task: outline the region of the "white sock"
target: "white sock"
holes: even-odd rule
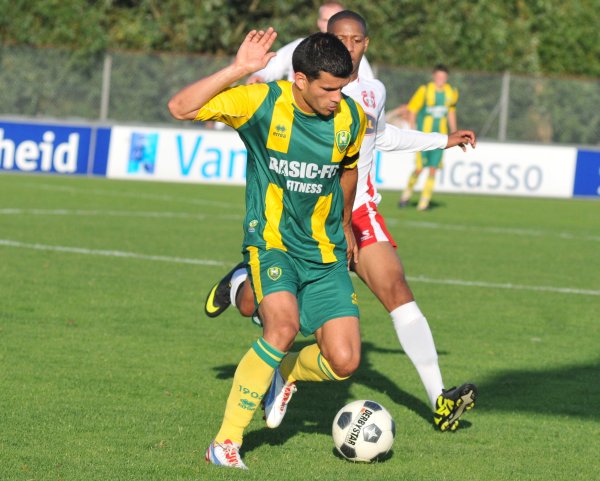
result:
[[[236,270],[233,275],[231,279],[231,285],[230,294],[231,304],[236,307],[236,298],[237,292],[239,288],[244,282],[248,276],[246,268],[241,268]]]
[[[390,313],[398,338],[403,349],[416,368],[423,383],[432,406],[434,409],[436,401],[444,386],[438,363],[438,358],[432,334],[428,323],[416,303],[412,301],[395,309]]]

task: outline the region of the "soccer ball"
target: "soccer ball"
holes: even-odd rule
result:
[[[389,412],[377,402],[366,400],[358,400],[345,405],[337,414],[333,422],[332,433],[334,443],[339,453],[348,460],[356,462],[370,462],[388,453],[393,443],[395,435],[395,423]]]

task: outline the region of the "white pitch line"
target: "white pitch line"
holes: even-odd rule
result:
[[[0,210],[0,215],[25,215],[48,216],[78,216],[89,217],[98,216],[121,217],[161,218],[173,218],[184,219],[205,220],[208,216],[204,214],[199,214],[172,212],[148,211],[125,211],[103,210],[59,209],[39,209],[5,208]],[[219,219],[226,220],[239,221],[243,220],[243,215],[218,215]]]
[[[38,189],[80,193],[89,193],[107,196],[141,198],[155,200],[162,200],[172,202],[178,202],[202,205],[210,205],[216,207],[222,207],[243,208],[243,203],[228,203],[211,200],[194,198],[180,197],[169,195],[148,194],[139,192],[115,191],[103,189],[90,189],[56,185],[45,183],[24,183],[20,184],[30,188]],[[407,221],[401,220],[391,217],[387,217],[385,222],[389,225],[407,225],[419,228],[441,229],[454,230],[472,230],[489,232],[494,233],[506,233],[518,235],[535,236],[540,236],[551,235],[563,238],[572,239],[585,239],[589,240],[600,241],[600,236],[591,236],[572,234],[568,232],[557,233],[540,230],[520,228],[502,227],[486,227],[472,226],[457,224],[449,224],[421,221]]]
[[[554,237],[569,240],[583,240],[600,242],[600,236],[575,234],[568,232],[553,232],[534,229],[503,227],[492,227],[472,226],[457,224],[449,224],[421,221],[402,221],[388,216],[385,220],[388,226],[408,226],[418,228],[482,232],[532,237]],[[68,192],[83,193],[117,197],[137,198],[173,202],[185,203],[195,205],[205,205],[220,208],[228,208],[243,209],[243,203],[230,203],[204,199],[182,197],[122,191],[117,192],[103,189],[87,189],[43,183],[24,183],[25,186],[37,189],[51,190]]]
[[[124,211],[102,210],[61,209],[36,209],[6,208],[0,210],[0,215],[24,215],[47,216],[104,216],[127,217],[156,217],[179,218],[205,220],[206,216],[202,214],[176,213],[172,212],[144,212]]]
[[[225,266],[230,264],[225,262],[212,260],[184,258],[141,254],[137,253],[111,250],[100,250],[76,247],[46,245],[37,243],[33,244],[26,243],[4,239],[0,239],[0,246],[45,251],[56,251],[66,253],[112,257],[128,258],[155,261],[210,266]]]
[[[0,215],[79,216],[101,216],[155,218],[174,218],[204,220],[214,213],[219,219],[238,222],[243,220],[243,214],[225,215],[220,211],[199,214],[175,212],[145,211],[86,210],[75,209],[4,208],[0,210]],[[580,235],[567,232],[552,232],[533,229],[471,226],[458,224],[449,224],[419,221],[400,221],[391,217],[385,221],[390,226],[407,226],[416,228],[482,232],[489,233],[533,237],[553,237],[566,240],[600,241],[600,236]]]
[[[448,224],[431,222],[417,221],[402,221],[392,218],[386,218],[386,223],[391,226],[408,226],[418,228],[437,230],[470,231],[521,236],[534,237],[556,237],[561,239],[574,240],[600,241],[600,236],[574,234],[569,232],[553,232],[534,229],[503,227],[495,227],[473,226],[457,224]]]
[[[196,198],[180,197],[165,194],[161,195],[157,194],[150,194],[139,192],[114,191],[102,189],[88,189],[65,186],[58,186],[50,184],[33,184],[21,184],[36,189],[77,193],[92,194],[113,197],[121,197],[164,201],[190,204],[195,205],[204,205],[222,208],[222,207],[241,209],[243,208],[243,202],[237,203],[230,203]]]
[[[565,288],[549,286],[539,286],[523,285],[508,283],[493,283],[478,281],[468,281],[453,279],[433,279],[422,276],[407,276],[407,279],[412,282],[419,282],[436,284],[453,285],[472,287],[494,288],[503,289],[526,290],[546,292],[551,292],[567,294],[572,294],[596,296],[600,296],[600,290],[592,290],[569,288]]]
[[[127,258],[175,263],[210,266],[224,266],[232,264],[229,262],[201,259],[148,255],[131,252],[108,250],[98,250],[78,247],[56,246],[35,243],[31,244],[4,239],[0,239],[0,246],[47,251],[54,251],[77,254]],[[422,276],[412,277],[407,278],[412,282],[420,282],[445,285],[454,285],[468,287],[495,288],[518,290],[529,290],[533,291],[594,296],[600,296],[600,290],[591,290],[545,286],[536,286],[507,283],[492,283],[481,281],[468,281],[452,279],[434,279]]]

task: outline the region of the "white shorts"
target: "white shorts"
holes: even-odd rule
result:
[[[383,218],[377,209],[377,205],[373,202],[366,202],[352,212],[352,226],[358,248],[361,248],[377,242],[390,242],[395,249],[397,246],[386,226]]]

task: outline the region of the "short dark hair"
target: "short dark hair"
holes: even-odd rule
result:
[[[349,19],[354,20],[362,26],[363,32],[365,36],[368,36],[368,30],[366,20],[362,16],[355,12],[350,10],[344,10],[335,14],[329,19],[327,27],[328,31],[332,28],[335,23],[342,20]]]
[[[449,70],[447,66],[441,63],[434,66],[433,73],[440,71],[444,72],[447,74],[449,74]]]
[[[349,51],[337,37],[329,33],[323,33],[319,32],[311,35],[303,40],[293,52],[292,63],[294,71],[304,73],[309,80],[318,79],[321,72],[326,72],[338,78],[348,78],[351,74],[353,69],[352,60]]]

